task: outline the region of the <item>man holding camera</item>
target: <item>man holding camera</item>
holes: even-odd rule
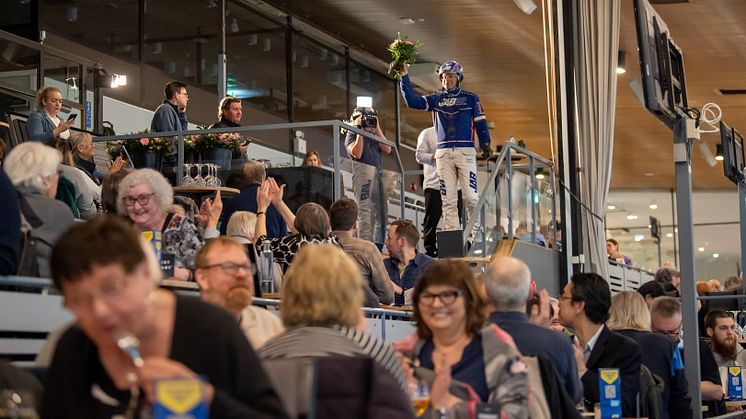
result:
[[[459,230],[459,221],[457,207],[457,183],[461,186],[463,198],[469,217],[473,213],[478,199],[477,188],[477,174],[476,151],[474,147],[473,130],[477,133],[483,158],[487,158],[491,155],[490,140],[486,119],[477,95],[460,89],[460,84],[463,79],[463,68],[457,61],[447,61],[440,66],[437,71],[443,87],[442,91],[421,96],[414,91],[405,65],[400,84],[403,98],[408,107],[432,112],[436,134],[437,148],[434,157],[438,175],[441,180],[441,192],[443,204],[444,228],[448,231]]]
[[[348,131],[345,138],[345,146],[353,162],[353,189],[359,210],[358,237],[362,239],[380,243],[384,241],[382,236],[375,240],[376,236],[373,231],[380,231],[381,228],[374,230],[374,226],[385,226],[387,222],[387,202],[382,195],[384,191],[381,173],[381,151],[389,155],[392,151],[390,146],[379,142],[373,139]],[[358,107],[353,112],[351,118],[355,126],[381,138],[387,139],[381,129],[374,108]]]

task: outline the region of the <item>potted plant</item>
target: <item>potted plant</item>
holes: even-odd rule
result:
[[[162,163],[163,154],[169,153],[172,149],[172,143],[170,139],[158,137],[142,137],[107,143],[106,149],[109,155],[113,158],[121,155],[125,158],[130,157],[133,168],[151,168],[160,171]],[[140,134],[147,134],[149,130],[145,130]]]
[[[193,136],[195,149],[199,151],[202,161],[216,164],[223,169],[230,169],[233,152],[239,150],[241,135],[237,133],[226,133],[216,134],[208,134]]]

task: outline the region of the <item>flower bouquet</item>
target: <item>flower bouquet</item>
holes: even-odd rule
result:
[[[211,133],[212,134],[193,135],[188,137],[185,141],[185,149],[188,148],[196,151],[203,152],[221,148],[235,151],[239,150],[241,139],[240,133],[220,133],[222,134]]]
[[[161,153],[169,153],[172,148],[172,142],[169,138],[153,137],[152,138],[144,137],[111,142],[107,142],[106,147],[107,153],[114,159],[122,153],[122,147],[126,148],[127,152],[131,154],[136,153],[143,153],[147,151]],[[150,132],[146,130],[141,132],[135,132],[130,134],[146,134]]]
[[[409,65],[415,62],[418,50],[421,45],[419,41],[411,42],[406,35],[403,38],[399,32],[396,39],[387,48],[392,56],[392,60],[389,66],[388,74],[397,79],[401,78],[405,65]]]

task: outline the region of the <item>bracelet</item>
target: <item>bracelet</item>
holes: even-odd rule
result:
[[[263,215],[265,215],[265,212],[263,211],[258,211],[257,213],[256,211],[256,216]]]

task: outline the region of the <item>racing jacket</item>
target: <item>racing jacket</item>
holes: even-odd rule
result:
[[[437,148],[442,149],[456,147],[474,147],[473,137],[475,129],[480,142],[480,146],[488,146],[491,142],[485,115],[479,102],[478,96],[470,92],[465,91],[457,87],[449,91],[442,91],[423,96],[418,95],[413,89],[408,75],[404,75],[401,79],[400,85],[405,104],[410,108],[430,111],[433,115],[433,122],[436,133]]]

